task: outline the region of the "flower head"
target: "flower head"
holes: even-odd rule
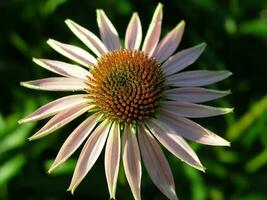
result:
[[[110,198],[115,198],[116,189],[121,153],[125,174],[135,199],[141,199],[140,195],[141,175],[141,158],[153,182],[168,199],[177,199],[173,177],[170,167],[158,143],[159,142],[170,152],[188,164],[200,170],[205,170],[195,153],[183,138],[204,144],[210,145],[229,146],[228,142],[188,118],[200,118],[225,114],[232,111],[232,109],[214,107],[198,104],[225,96],[230,92],[207,89],[201,87],[220,81],[232,74],[227,71],[215,71],[199,70],[180,72],[195,61],[203,51],[206,45],[204,43],[175,53],[183,34],[185,24],[183,20],[160,40],[162,17],[162,4],[158,4],[141,47],[142,35],[141,23],[137,13],[133,14],[126,31],[124,46],[121,46],[118,33],[102,9],[97,11],[97,22],[99,27],[101,39],[88,30],[68,19],[66,23],[71,30],[91,51],[87,52],[81,48],[49,39],[48,43],[52,48],[80,65],[66,63],[61,61],[44,59],[32,59],[36,64],[62,76],[30,81],[20,83],[24,86],[33,89],[52,91],[78,91],[83,93],[63,97],[44,105],[18,122],[22,123],[40,120],[53,116],[39,131],[29,138],[31,140],[38,139],[51,133],[83,114],[87,113],[87,118],[71,133],[62,146],[54,162],[49,170],[50,173],[62,164],[85,142],[76,165],[69,189],[72,193],[90,170],[98,158],[105,145],[105,170]]]

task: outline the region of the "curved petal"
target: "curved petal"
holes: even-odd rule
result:
[[[185,24],[186,23],[182,20],[175,28],[168,33],[167,34],[160,42],[157,47],[154,53],[153,54],[154,57],[162,63],[174,53],[180,43],[184,30]]]
[[[145,37],[142,49],[149,57],[154,54],[153,53],[156,48],[160,37],[162,20],[163,14],[162,9],[163,5],[160,3],[159,3],[153,15],[153,17],[148,29],[147,33]]]
[[[60,98],[49,103],[39,108],[35,111],[29,115],[18,121],[20,123],[30,122],[40,120],[49,117],[58,113],[62,111],[72,107],[88,101],[86,98],[87,95],[81,94],[79,95],[73,95]]]
[[[182,117],[197,118],[208,117],[226,114],[233,111],[233,109],[231,108],[225,108],[215,107],[197,104],[184,102],[166,101],[165,101],[161,103],[162,107],[161,109],[164,111],[170,112],[174,114]]]
[[[125,48],[130,50],[139,49],[141,43],[142,37],[142,28],[141,23],[139,18],[138,13],[134,13],[132,16],[127,28],[126,32],[125,41]]]
[[[143,125],[138,125],[138,139],[140,147],[142,158],[143,160],[148,173],[150,176],[153,182],[165,196],[172,200],[177,200],[177,198],[175,190],[175,186],[172,173],[169,165],[167,160],[164,155],[164,154],[154,138],[149,132],[149,131],[144,128]]]
[[[172,132],[171,130],[158,120],[154,119],[153,119],[149,121],[148,120],[147,125],[149,129],[152,133],[160,142],[165,148],[177,157],[188,164],[199,170],[204,171],[204,168],[201,163],[197,156],[193,150],[182,137]]]
[[[167,83],[173,86],[178,87],[187,87],[204,86],[212,84],[220,81],[232,75],[232,73],[228,71],[217,71],[199,70],[192,70],[194,71],[189,71],[176,74],[167,77]]]
[[[86,87],[87,89],[87,85],[81,80],[73,78],[57,77],[53,77],[51,78],[39,79],[37,80],[21,82],[21,85],[28,88],[33,89],[39,90],[54,91],[83,91]]]
[[[97,124],[97,117],[96,115],[92,115],[88,118],[82,123],[71,133],[62,146],[59,151],[57,155],[55,160],[49,170],[48,173],[50,173],[63,164],[79,147],[88,136]]]
[[[131,129],[130,125],[126,124],[124,129],[123,138],[123,164],[125,173],[132,192],[135,199],[136,200],[141,200],[140,190],[141,182],[141,177],[142,173],[141,164],[140,153],[135,133]]]
[[[54,60],[45,59],[41,59],[33,58],[33,61],[40,66],[48,70],[63,76],[72,78],[76,78],[80,79],[87,80],[87,78],[89,73],[90,72],[85,69],[76,65],[67,63],[65,62]]]
[[[162,110],[160,119],[164,122],[167,127],[177,134],[180,135],[185,138],[202,144],[220,146],[230,146],[230,143],[224,139],[212,132],[204,128],[191,120],[173,114],[169,112],[165,112],[163,111]]]
[[[120,42],[118,34],[115,28],[102,9],[98,9],[97,12],[97,21],[100,32],[101,38],[108,50],[115,50],[120,48]]]
[[[168,99],[176,101],[182,102],[199,103],[217,99],[225,96],[229,94],[230,94],[230,90],[224,91],[215,90],[202,88],[198,87],[186,87],[182,88],[176,88],[168,90],[167,89],[164,93]]]
[[[73,194],[75,190],[80,183],[84,178],[86,175],[90,170],[98,158],[104,146],[110,127],[110,123],[107,119],[106,121],[102,122],[93,132],[88,139],[81,152],[75,168],[71,183],[67,191],[71,191]]]
[[[39,131],[29,138],[29,140],[33,140],[38,139],[47,135],[53,132],[67,124],[90,109],[90,107],[87,102],[79,104],[78,105],[68,109],[61,112],[56,115],[45,124]]]
[[[90,54],[86,51],[76,46],[71,45],[59,42],[52,39],[49,39],[47,42],[54,50],[68,58],[84,66],[90,68],[88,67],[93,66],[97,64],[97,60]]]
[[[206,46],[206,43],[202,43],[200,44],[195,46],[181,51],[172,56],[165,62],[164,62],[162,66],[167,76],[178,72],[182,70],[188,66],[192,64],[197,60],[204,50]]]
[[[73,21],[69,19],[68,18],[65,22],[74,34],[90,49],[98,56],[100,56],[103,54],[107,53],[108,51],[107,49],[100,39],[94,34],[85,28],[81,26]]]
[[[115,199],[116,190],[118,175],[119,170],[120,154],[121,143],[120,142],[120,129],[119,124],[115,122],[112,126],[109,135],[106,146],[105,155],[105,170],[108,186],[110,197],[110,199]]]

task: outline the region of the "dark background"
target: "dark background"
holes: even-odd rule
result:
[[[198,120],[201,124],[231,141],[232,147],[212,147],[191,143],[208,171],[204,174],[186,165],[166,151],[166,153],[175,177],[177,195],[182,199],[203,200],[207,199],[218,200],[267,200],[267,172],[266,168],[267,160],[267,97],[266,93],[267,69],[267,0],[170,0],[162,1],[164,9],[163,33],[167,32],[183,18],[186,22],[186,30],[179,49],[187,48],[205,41],[208,45],[207,49],[197,62],[189,69],[231,70],[234,75],[213,87],[219,89],[232,89],[232,94],[220,100],[214,101],[208,105],[235,107],[234,113],[223,116]],[[64,95],[31,90],[19,86],[19,81],[38,79],[52,75],[32,62],[32,57],[52,58],[62,60],[61,56],[48,47],[46,40],[50,38],[84,47],[82,43],[74,36],[64,23],[65,18],[69,18],[98,34],[95,9],[103,8],[117,29],[122,39],[132,12],[138,11],[141,19],[143,28],[145,33],[157,4],[157,1],[141,0],[137,1],[109,0],[85,1],[87,0],[0,0],[0,134],[0,199],[43,200],[86,199],[108,199],[108,191],[104,173],[103,160],[103,154],[77,190],[74,196],[66,191],[71,178],[73,169],[79,152],[74,155],[64,166],[52,175],[45,174],[65,138],[82,119],[77,120],[53,134],[41,140],[30,142],[26,139],[46,122],[18,125],[17,120],[28,114],[41,105],[51,100]],[[152,183],[143,167],[142,192],[142,199],[166,199]],[[117,192],[118,200],[133,199],[123,172],[120,169]]]

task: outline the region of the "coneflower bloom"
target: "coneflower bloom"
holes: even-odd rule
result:
[[[90,53],[76,46],[49,39],[47,43],[55,50],[80,65],[46,59],[32,59],[37,65],[62,76],[24,82],[20,83],[27,88],[50,91],[78,91],[82,93],[60,98],[41,107],[31,114],[19,121],[20,123],[36,121],[53,116],[39,131],[28,139],[33,140],[38,139],[55,131],[81,115],[87,113],[86,119],[71,133],[62,146],[54,162],[49,170],[49,174],[61,165],[86,141],[78,159],[69,188],[72,193],[90,170],[105,147],[104,165],[110,198],[115,199],[116,188],[120,161],[122,157],[125,174],[134,197],[137,200],[141,199],[140,191],[141,181],[141,157],[147,171],[153,182],[168,199],[177,199],[173,177],[170,167],[158,142],[178,158],[197,169],[204,171],[202,164],[195,153],[184,139],[192,140],[198,143],[210,145],[228,146],[229,142],[187,118],[201,118],[225,114],[231,112],[231,108],[221,108],[198,104],[226,96],[230,92],[207,89],[202,87],[222,80],[232,74],[227,71],[218,71],[198,70],[179,72],[195,62],[207,44],[201,44],[175,53],[183,34],[185,24],[183,20],[160,40],[162,17],[162,4],[158,4],[141,47],[142,37],[142,28],[138,13],[133,13],[126,31],[124,46],[120,44],[118,33],[102,9],[97,10],[97,21],[100,32],[100,38],[88,30],[67,18],[66,23],[70,30],[90,49]]]

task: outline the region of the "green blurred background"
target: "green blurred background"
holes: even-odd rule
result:
[[[206,51],[190,69],[229,70],[235,74],[229,78],[212,87],[218,89],[231,89],[233,94],[221,100],[215,101],[208,105],[235,107],[235,112],[226,116],[197,120],[201,124],[231,141],[232,147],[214,147],[192,144],[207,169],[206,173],[199,172],[183,163],[166,152],[175,177],[176,191],[181,199],[198,200],[267,200],[267,89],[267,0],[170,0],[162,1],[164,9],[163,34],[183,19],[187,22],[184,37],[179,49],[186,48],[204,41],[208,44]],[[133,11],[138,11],[145,31],[150,21],[157,2],[146,0],[127,1],[121,0],[19,0],[0,0],[0,97],[0,199],[43,200],[88,199],[108,199],[108,192],[104,172],[102,155],[99,160],[77,190],[75,196],[66,192],[79,151],[60,169],[50,176],[46,172],[48,168],[64,140],[77,124],[81,122],[81,118],[51,135],[39,141],[28,142],[27,138],[42,126],[46,122],[33,123],[18,125],[17,120],[28,114],[41,105],[51,100],[64,95],[30,90],[19,86],[19,81],[49,77],[51,73],[33,64],[32,57],[42,57],[62,60],[63,58],[47,46],[46,40],[50,38],[84,47],[82,43],[69,31],[64,22],[65,18],[70,18],[98,34],[97,24],[95,18],[95,9],[103,8],[116,27],[123,39],[127,25]],[[143,169],[142,190],[142,199],[165,199],[152,183]],[[121,200],[132,199],[131,193],[121,169],[118,183],[117,198]]]

